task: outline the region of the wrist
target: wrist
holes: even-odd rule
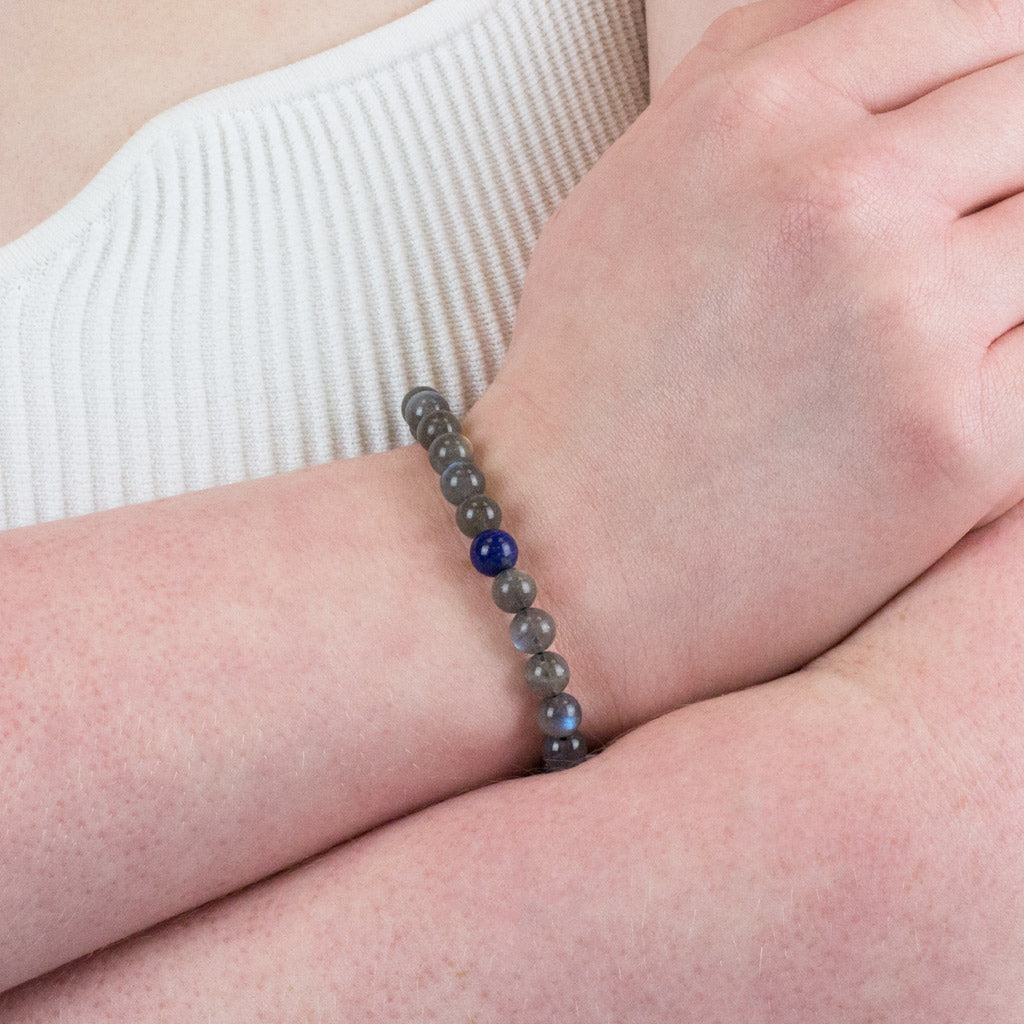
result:
[[[315,599],[304,611],[317,625],[308,632],[313,645],[329,652],[329,720],[342,721],[362,712],[367,719],[352,747],[360,752],[401,747],[413,760],[400,772],[393,752],[376,765],[372,789],[374,802],[381,798],[381,778],[393,777],[395,792],[406,802],[414,785],[423,792],[414,800],[428,802],[456,789],[471,788],[487,778],[522,770],[540,761],[540,740],[516,652],[510,648],[506,616],[492,604],[489,586],[471,569],[466,539],[455,526],[453,507],[445,501],[423,447],[413,444],[333,466],[334,479],[310,476],[311,494],[291,493],[289,513],[281,517],[282,543],[291,543],[298,532],[312,538],[308,560],[323,567],[325,600]],[[352,704],[353,691],[361,702],[357,713]]]
[[[593,496],[585,468],[566,464],[559,425],[546,409],[533,406],[528,395],[510,386],[501,375],[462,418],[463,430],[474,445],[474,460],[486,476],[487,493],[502,506],[502,528],[514,536],[520,552],[517,566],[533,576],[538,587],[534,606],[550,613],[556,622],[556,636],[550,648],[567,659],[572,677],[566,690],[579,700],[584,711],[580,729],[593,749],[647,719],[643,702],[631,703],[625,692],[635,668],[632,651],[616,650],[607,643],[633,609],[625,591],[627,578],[618,563],[614,535],[601,517],[600,499]]]

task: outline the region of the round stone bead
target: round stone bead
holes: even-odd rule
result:
[[[408,391],[402,399],[401,408],[401,414],[404,419],[409,401],[417,394],[428,391],[438,393],[435,389],[429,386],[422,385],[414,387]]]
[[[440,409],[423,416],[416,431],[416,438],[422,447],[428,450],[435,438],[447,433],[459,433],[461,429],[461,424],[458,418],[448,409]]]
[[[453,462],[458,461],[471,462],[473,457],[473,448],[468,438],[457,432],[451,432],[435,437],[428,450],[428,458],[433,469],[440,474]]]
[[[587,746],[585,738],[578,732],[565,737],[558,737],[546,736],[543,743],[543,764],[546,771],[556,771],[570,768],[585,761],[587,753]]]
[[[404,417],[414,436],[423,418],[427,415],[438,410],[445,410],[449,409],[448,401],[435,391],[429,390],[413,395],[406,406]]]
[[[514,566],[518,556],[518,549],[515,541],[506,531],[491,529],[480,532],[474,539],[470,549],[470,555],[473,566],[482,574],[493,577]]]
[[[558,693],[545,699],[538,708],[537,717],[541,731],[548,737],[567,737],[578,730],[582,716],[580,705],[574,697],[566,693]]]
[[[548,697],[564,691],[570,680],[570,669],[564,658],[555,652],[545,651],[533,655],[527,662],[524,669],[525,682],[533,692],[542,697]]]
[[[502,571],[496,576],[492,588],[492,596],[496,605],[505,612],[515,613],[529,607],[536,598],[536,584],[533,577],[521,570],[513,568]]]
[[[555,624],[551,615],[545,611],[531,607],[516,613],[510,625],[510,632],[513,644],[518,650],[531,655],[546,650],[555,638]]]
[[[501,508],[495,500],[483,494],[475,494],[464,500],[458,507],[456,514],[456,522],[461,532],[472,539],[485,530],[498,528],[502,520]],[[432,449],[439,444],[442,439],[438,439]]]
[[[440,485],[442,493],[446,500],[454,505],[459,505],[472,494],[483,493],[485,486],[485,478],[483,472],[471,462],[459,461],[450,464],[441,474]]]

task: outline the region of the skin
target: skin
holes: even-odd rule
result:
[[[843,785],[839,785],[839,790],[843,801],[842,806],[846,806],[845,805],[849,798],[851,791],[853,791],[848,788],[844,788]],[[804,739],[805,733],[800,733],[799,736],[800,741],[796,745],[796,751],[802,750],[806,740]],[[858,733],[856,729],[854,729],[854,736],[859,736],[861,740],[861,745],[863,748],[863,744],[866,740],[866,735],[864,734]],[[770,715],[768,715],[769,723],[775,722],[780,725],[783,724],[781,720],[776,720]],[[500,452],[496,447],[494,453],[497,460],[497,464],[500,465]],[[648,766],[647,771],[659,770],[659,767],[656,763],[652,766]],[[693,866],[695,871],[699,866],[700,868],[702,862],[700,857],[697,858],[697,863]],[[890,665],[885,666],[886,671],[893,671],[894,666]],[[591,765],[587,765],[585,769],[581,769],[578,771],[591,771]],[[618,749],[622,749],[622,746],[614,749],[608,753],[616,752]],[[879,751],[879,755],[885,754],[885,748]],[[762,742],[767,742],[765,737],[761,736],[760,738]],[[874,876],[869,873],[869,879],[874,881]],[[527,782],[539,782],[542,780],[527,780]],[[609,908],[609,914],[611,915],[614,909],[615,908]],[[922,992],[927,986],[922,982]],[[428,892],[430,889],[430,885],[424,886]],[[441,892],[441,896],[444,897],[444,891],[442,886]],[[513,827],[518,823],[514,820],[512,821]],[[519,830],[517,828],[513,834],[519,834]],[[584,806],[593,806],[593,804],[584,804]],[[602,763],[604,762],[595,761],[594,764]],[[801,821],[799,824],[803,825],[807,823]],[[514,874],[508,877],[514,878],[516,876]],[[919,934],[916,930],[911,934]],[[201,985],[199,987],[199,991],[203,991]],[[794,1020],[801,1019],[798,1017],[793,1017]],[[690,739],[696,739],[699,737],[690,737]],[[601,850],[600,844],[598,844],[598,850]],[[876,781],[875,786],[877,790],[878,784]],[[767,750],[766,750],[761,753],[767,754]],[[703,877],[698,874],[694,877]],[[625,745],[626,741],[623,741],[623,746]],[[812,719],[812,723],[817,721]],[[543,780],[546,784],[548,780]],[[536,810],[536,808],[531,808],[531,810]],[[735,708],[736,704],[731,707]],[[767,748],[773,750],[775,748]],[[915,929],[918,926],[914,925]],[[858,1018],[851,1018],[854,1019],[860,1019]],[[520,335],[521,338],[524,335]],[[483,423],[483,420],[479,421]],[[844,708],[843,710],[849,710]],[[818,724],[824,724],[823,722]],[[871,820],[874,820],[873,816]],[[449,899],[452,897],[449,895]],[[1011,1017],[1006,1019],[1012,1019]],[[873,863],[871,866],[874,867]],[[514,959],[512,962],[515,963]],[[800,692],[805,692],[801,690]],[[570,793],[570,798],[572,795]],[[584,798],[586,795],[584,793]],[[709,940],[711,937],[709,935]],[[587,706],[589,707],[589,703]],[[528,852],[528,850],[524,852]],[[487,464],[490,465],[490,463]],[[348,989],[345,990],[348,991]]]
[[[50,215],[77,193],[142,123],[183,100],[210,89],[310,56],[393,20],[422,5],[425,0],[298,0],[288,3],[242,0],[212,4],[199,0],[157,0],[141,4],[115,0],[68,4],[57,0],[9,0],[0,11],[0,66],[5,84],[0,99],[0,246],[14,239]]]
[[[720,21],[663,85],[648,109],[586,176],[548,223],[532,256],[511,345],[494,383],[468,416],[483,462],[541,538],[584,538],[554,549],[564,565],[559,583],[581,642],[611,679],[631,679],[626,704],[648,719],[680,705],[680,679],[703,679],[702,697],[792,671],[838,641],[972,529],[1020,497],[1024,449],[1024,352],[1021,238],[1024,234],[1024,139],[1019,130],[1024,19],[1002,18],[992,4],[856,0],[820,17],[822,4],[767,0]],[[643,634],[643,672],[635,672],[639,633]],[[600,367],[599,382],[589,386],[584,366]]]
[[[106,1024],[131,1018],[173,1024],[209,1018],[221,1022],[433,1021],[532,1022],[558,1011],[603,1024],[774,1024],[969,1021],[1011,1024],[1024,1014],[1024,967],[1016,953],[1024,939],[1024,703],[1020,698],[1024,620],[1024,509],[973,536],[835,651],[795,676],[679,710],[635,730],[588,763],[563,774],[502,782],[390,824],[296,869],[99,954],[0,999],[2,1024]]]

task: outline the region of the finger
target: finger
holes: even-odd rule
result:
[[[1024,3],[1017,0],[879,0],[855,0],[766,45],[773,48],[784,64],[803,69],[818,87],[829,87],[874,113],[895,109],[911,102],[951,80],[1016,55],[1024,49]]]
[[[662,99],[670,101],[691,83],[709,75],[749,50],[810,23],[824,14],[848,3],[853,0],[756,0],[746,5],[729,10],[713,21],[692,51],[685,56],[672,74],[668,76],[658,95]]]
[[[955,273],[955,304],[965,319],[962,329],[988,346],[1002,347],[1009,339],[1006,335],[1024,321],[1024,195],[1018,194],[969,217],[958,220],[952,227],[948,260]]]
[[[1021,111],[1024,107],[1024,57],[1014,57],[947,84],[900,109],[881,115],[876,121],[884,148],[906,153],[911,158],[922,189],[950,209],[952,215],[961,217],[1024,189],[1024,134],[1021,130]]]

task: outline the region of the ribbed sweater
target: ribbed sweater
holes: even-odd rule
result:
[[[312,58],[197,96],[149,120],[66,207],[0,250],[0,528],[29,525],[390,448],[410,440],[397,412],[402,394],[413,383],[430,382],[443,389],[455,408],[468,408],[494,377],[502,361],[529,255],[544,221],[607,146],[623,132],[647,102],[642,0],[434,0],[407,17]]]

